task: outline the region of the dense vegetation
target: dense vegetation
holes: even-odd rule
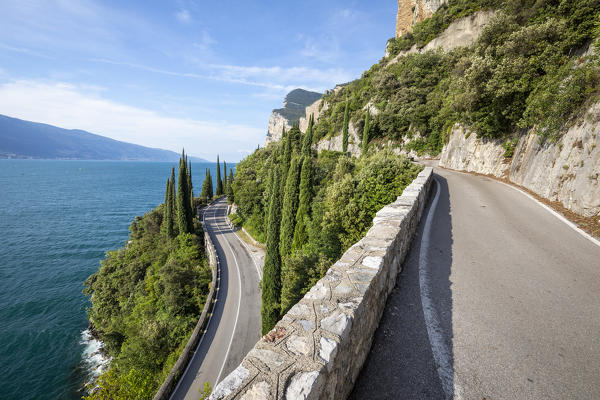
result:
[[[263,334],[271,329],[283,313],[293,306],[342,254],[349,247],[366,233],[377,210],[394,200],[414,178],[421,168],[405,159],[388,152],[367,154],[358,159],[349,157],[343,152],[323,151],[317,154],[311,148],[313,141],[312,119],[306,133],[302,134],[296,125],[288,133],[284,132],[282,140],[263,149],[259,149],[237,165],[233,187],[237,208],[236,223],[242,223],[253,236],[267,244],[262,286],[262,312]]]
[[[144,399],[151,398],[170,370],[188,339],[199,317],[209,290],[212,275],[205,255],[202,227],[193,217],[194,201],[191,183],[191,166],[187,162],[187,157],[183,155],[179,165],[177,182],[174,168],[166,184],[165,203],[141,217],[136,217],[130,228],[130,239],[126,247],[108,253],[99,270],[86,280],[84,292],[91,297],[92,306],[89,310],[89,318],[97,335],[105,344],[105,349],[113,359],[109,370],[90,386],[88,399]]]
[[[368,105],[376,110],[371,114],[369,138],[375,143],[391,141],[399,145],[406,142],[406,149],[435,154],[441,150],[446,135],[455,123],[463,123],[480,136],[510,140],[524,129],[533,129],[545,138],[555,139],[563,127],[574,119],[585,104],[597,100],[600,86],[600,60],[596,46],[600,35],[600,0],[451,0],[430,18],[415,26],[413,32],[388,42],[389,55],[363,74],[361,78],[323,96],[327,108],[315,128],[315,140],[336,135],[343,131],[346,104],[350,104],[350,119],[360,132],[364,124]],[[414,46],[421,48],[457,19],[483,9],[496,9],[497,13],[474,46],[446,52],[440,50],[394,57]],[[583,57],[588,48],[593,50]]]

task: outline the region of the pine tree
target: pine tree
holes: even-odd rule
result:
[[[230,168],[229,173],[227,189],[227,198],[229,203],[231,204],[234,202],[234,198],[233,181],[234,180],[232,168],[231,170]]]
[[[347,153],[348,145],[348,141],[349,113],[349,103],[347,99],[346,102],[344,115],[343,126],[342,149],[343,153]]]
[[[368,148],[369,137],[370,123],[370,113],[368,109],[365,117],[365,121],[363,129],[362,148],[362,155],[366,155]]]
[[[219,156],[217,156],[217,172],[216,181],[216,196],[219,196],[223,194],[223,184],[221,178],[220,165]]]
[[[300,161],[296,156],[291,162],[286,182],[283,202],[279,245],[280,253],[282,260],[290,254],[296,221],[296,216],[298,205],[298,189],[300,170]]]
[[[272,172],[271,187],[272,194],[269,205],[268,216],[267,235],[265,260],[263,269],[261,314],[262,316],[262,335],[268,333],[275,325],[280,317],[281,283],[281,260],[279,250],[279,231],[281,218],[279,196],[276,195],[280,184],[280,171],[276,169]]]
[[[305,156],[302,163],[299,191],[299,200],[296,218],[296,224],[292,244],[291,252],[293,253],[298,250],[301,250],[304,244],[308,242],[307,222],[310,217],[310,207],[312,199],[312,159]]]
[[[311,148],[312,144],[313,130],[314,121],[314,117],[311,113],[311,115],[309,119],[308,127],[303,139],[302,150],[302,155],[305,156],[310,156]]]

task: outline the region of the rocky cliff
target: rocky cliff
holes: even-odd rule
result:
[[[265,145],[267,145],[271,142],[280,140],[283,127],[287,130],[291,128],[294,122],[305,116],[305,109],[316,101],[321,98],[322,94],[301,89],[295,89],[286,95],[283,104],[283,108],[273,110],[269,122]]]
[[[460,125],[456,125],[441,153],[440,166],[453,169],[488,174],[498,177],[504,177],[551,201],[558,201],[566,208],[585,217],[600,216],[600,102],[586,110],[583,117],[564,132],[556,142],[546,141],[531,131],[512,142],[505,140],[486,140],[478,138]]]
[[[412,27],[417,23],[422,21],[432,16],[443,4],[447,4],[448,0],[398,0],[398,9],[396,21],[396,38],[408,32],[412,31]]]

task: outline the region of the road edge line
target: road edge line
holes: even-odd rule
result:
[[[441,186],[438,180],[434,178],[436,186],[436,192],[426,218],[422,236],[419,254],[419,277],[420,295],[428,337],[436,366],[436,370],[446,399],[451,399],[462,400],[462,391],[455,378],[454,369],[451,362],[451,349],[448,349],[442,334],[442,330],[438,315],[433,303],[429,278],[429,271],[427,270],[428,260],[428,254],[433,216],[437,208],[437,205],[441,191]]]

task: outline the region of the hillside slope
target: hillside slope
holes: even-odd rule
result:
[[[0,115],[0,158],[66,159],[91,160],[125,160],[148,161],[178,161],[179,154],[166,150],[151,148],[115,140],[81,130],[69,130],[46,124],[27,121]],[[191,161],[204,162],[206,161],[198,158],[190,157]]]
[[[385,56],[358,79],[328,92],[306,110],[315,113],[314,146],[319,149],[341,151],[344,111],[348,102],[350,118],[348,151],[354,155],[361,153],[365,116],[370,113],[369,147],[371,151],[392,148],[394,152],[418,156],[438,157],[444,150],[443,165],[484,173],[491,172],[476,165],[493,164],[497,175],[512,178],[531,190],[578,213],[588,216],[600,213],[600,202],[597,189],[600,170],[597,159],[597,104],[600,99],[600,0],[449,0],[427,19],[412,26],[412,30],[388,41]],[[460,133],[471,141],[496,147],[486,154],[478,143],[466,147],[457,137]],[[512,163],[516,156],[530,160]],[[553,173],[543,175],[549,167]]]

